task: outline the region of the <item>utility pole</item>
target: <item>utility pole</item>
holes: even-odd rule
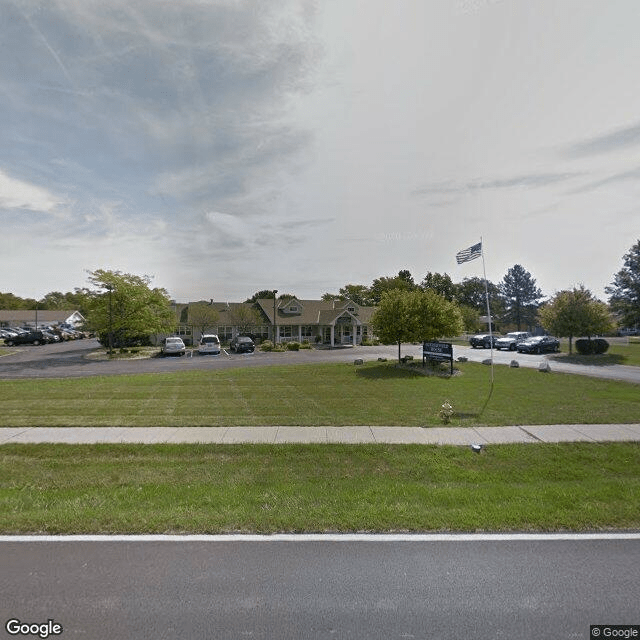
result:
[[[273,315],[274,338],[274,345],[277,344],[277,326],[276,305],[276,299],[278,291],[279,290],[274,290]]]

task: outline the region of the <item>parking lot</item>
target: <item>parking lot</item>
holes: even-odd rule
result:
[[[172,372],[184,370],[201,369],[217,370],[237,367],[328,362],[338,362],[353,363],[356,358],[371,362],[385,357],[388,361],[396,361],[398,352],[397,345],[383,345],[379,346],[278,352],[260,352],[241,354],[223,351],[220,355],[199,355],[189,349],[187,355],[182,357],[159,357],[125,360],[118,359],[108,360],[104,358],[104,351],[95,338],[76,341],[35,346],[29,345],[14,347],[0,346],[0,379],[25,378],[56,378]],[[570,373],[640,383],[640,367],[620,365],[600,366],[589,366],[560,362],[546,355],[526,354],[493,350],[493,361],[495,365],[508,365],[515,359],[521,367],[538,368],[541,362],[549,361],[553,372]],[[469,346],[454,345],[454,358],[464,357],[473,362],[481,362],[491,358],[491,349],[473,349]],[[407,344],[402,346],[402,355],[409,355],[420,362],[422,356],[421,345]]]

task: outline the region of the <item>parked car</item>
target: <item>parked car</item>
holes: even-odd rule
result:
[[[186,353],[186,349],[185,345],[183,341],[180,337],[175,336],[173,337],[168,337],[163,340],[161,349],[161,353],[163,356],[170,355],[176,355],[181,356]]]
[[[11,337],[5,339],[5,344],[8,346],[12,346],[20,344],[27,344],[40,345],[48,342],[46,335],[41,331],[30,331],[28,332],[23,332]]]
[[[536,353],[540,354],[544,352],[558,352],[560,343],[558,339],[552,336],[548,336],[537,336],[531,337],[521,342],[517,346],[517,351],[520,353]]]
[[[43,330],[42,333],[47,343],[51,343],[60,342],[61,340],[59,336],[54,333],[49,331]]]
[[[493,344],[495,344],[496,337],[487,333],[485,334],[479,334],[472,336],[469,340],[471,347],[474,348],[480,347],[485,348],[490,348],[493,340]]]
[[[497,338],[495,342],[495,347],[497,350],[506,349],[511,351],[516,350],[517,344],[532,336],[529,332],[522,332],[512,332],[508,333],[504,336]]]
[[[252,353],[255,349],[255,345],[253,341],[250,337],[246,336],[237,336],[231,340],[230,347],[231,350],[237,353]]]
[[[202,335],[198,344],[198,354],[212,354],[216,355],[220,354],[221,350],[220,340],[217,335],[213,334],[206,334]]]

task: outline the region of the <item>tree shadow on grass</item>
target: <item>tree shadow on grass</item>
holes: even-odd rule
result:
[[[583,355],[575,353],[570,354],[559,354],[549,355],[548,359],[556,362],[590,366],[611,366],[625,364],[626,357],[621,354],[605,354]]]
[[[397,363],[384,363],[356,368],[356,374],[364,378],[371,379],[392,379],[411,378],[429,376],[434,376],[442,378],[447,378],[451,377],[448,367],[446,371],[440,367],[433,367],[427,366],[423,368],[421,364],[401,365]]]

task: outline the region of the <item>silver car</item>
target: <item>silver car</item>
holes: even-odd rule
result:
[[[185,345],[183,341],[180,337],[168,337],[163,340],[161,351],[162,356],[171,355],[176,355],[181,356],[186,353],[186,349]]]

